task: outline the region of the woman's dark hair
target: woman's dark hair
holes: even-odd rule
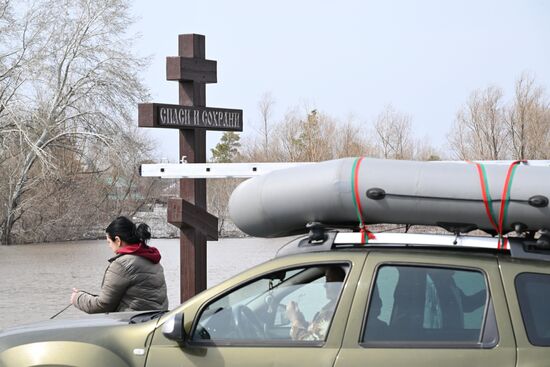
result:
[[[123,241],[129,244],[140,243],[146,244],[151,237],[150,229],[148,225],[142,223],[137,226],[129,219],[121,215],[111,222],[105,231],[111,240],[114,240],[117,235],[122,241]]]

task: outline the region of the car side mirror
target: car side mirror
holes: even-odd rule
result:
[[[183,313],[177,313],[165,322],[162,328],[162,332],[165,337],[170,340],[176,341],[176,342],[180,343],[185,342],[186,336],[183,325],[184,317]]]

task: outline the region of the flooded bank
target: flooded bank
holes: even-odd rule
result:
[[[98,294],[108,257],[114,256],[104,240],[56,243],[9,246],[0,246],[0,329],[19,324],[48,319],[67,306],[70,302],[71,289],[74,287]],[[287,238],[272,239],[241,238],[237,239],[223,239],[217,242],[207,242],[208,270],[207,282],[210,287],[252,266],[273,258],[277,250],[291,239]],[[170,305],[171,309],[179,304],[179,239],[153,239],[150,244],[158,248],[163,256],[161,263],[165,270]],[[71,307],[57,317],[62,318],[73,318],[83,314],[78,310]]]

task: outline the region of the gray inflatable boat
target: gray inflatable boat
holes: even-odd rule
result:
[[[252,236],[265,237],[275,237],[304,232],[307,223],[320,222],[328,226],[359,226],[363,224],[386,223],[441,226],[452,231],[466,232],[477,228],[492,234],[505,234],[514,230],[522,232],[550,229],[550,210],[547,203],[550,192],[550,167],[534,166],[517,162],[511,165],[493,164],[480,164],[468,162],[430,162],[387,160],[368,158],[346,158],[274,171],[245,181],[234,190],[229,202],[229,212],[234,223],[244,232]]]

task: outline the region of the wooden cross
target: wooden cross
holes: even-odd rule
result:
[[[217,83],[217,62],[205,59],[205,36],[196,34],[179,35],[178,57],[167,57],[167,80],[179,81],[179,105],[172,105],[152,103],[138,104],[138,126],[143,127],[179,128],[179,157],[185,157],[188,163],[206,163],[206,130],[223,130],[242,131],[242,110],[211,108],[206,108],[206,83]],[[180,228],[180,297],[182,302],[207,288],[207,263],[206,240],[218,240],[218,218],[207,212],[206,187],[206,179],[180,179],[180,197],[168,200],[168,222]]]

